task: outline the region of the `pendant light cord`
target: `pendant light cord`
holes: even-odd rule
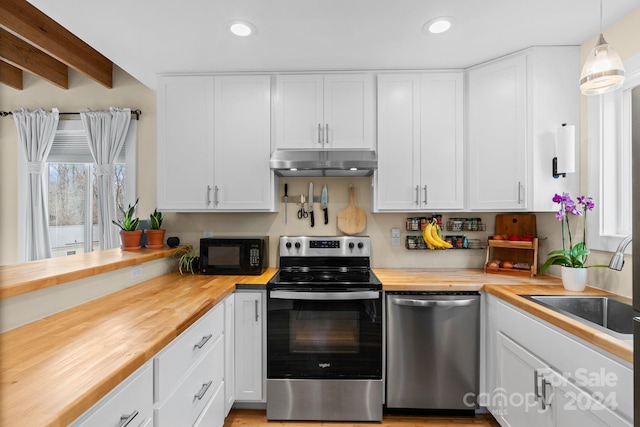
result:
[[[602,25],[603,7],[603,0],[600,0],[600,13],[599,30],[600,34],[602,34]]]

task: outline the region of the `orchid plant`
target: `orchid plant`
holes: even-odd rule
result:
[[[557,203],[561,206],[554,216],[561,222],[562,242],[562,249],[551,251],[546,262],[541,266],[540,271],[543,272],[552,265],[559,265],[572,268],[586,268],[585,264],[587,257],[590,253],[586,245],[587,212],[593,210],[594,204],[592,197],[586,196],[577,197],[575,202],[567,192],[560,195],[556,193],[552,200]],[[573,237],[570,225],[570,216],[578,217],[582,217],[582,240],[573,245]],[[594,265],[591,267],[607,267],[603,265]],[[568,236],[568,249],[566,245],[566,236]]]

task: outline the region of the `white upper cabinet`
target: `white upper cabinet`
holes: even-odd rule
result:
[[[375,128],[374,77],[369,74],[329,74],[327,75],[277,75],[276,80],[275,112],[276,134],[275,149],[375,149]]]
[[[468,153],[469,175],[468,183],[469,209],[526,209],[527,173],[529,161],[527,155],[526,108],[527,104],[526,89],[527,70],[525,54],[513,57],[477,67],[468,72]]]
[[[578,47],[537,47],[470,69],[467,75],[468,129],[467,149],[468,167],[468,207],[472,210],[508,210],[553,211],[555,207],[551,200],[554,194],[565,191],[576,192],[578,184],[578,172],[556,179],[552,175],[552,161],[556,151],[556,134],[563,123],[578,125],[578,111],[579,93],[578,89],[579,67]]]
[[[400,74],[383,74],[378,76],[378,169],[375,176],[374,211],[425,211],[462,209],[464,205],[463,191],[464,187],[463,118],[463,73],[446,73]]]
[[[158,208],[169,211],[199,211],[224,210],[228,211],[273,210],[274,177],[269,167],[271,123],[271,76],[163,76],[159,78],[158,97]]]
[[[157,200],[158,210],[196,210],[207,209],[207,192],[213,182],[213,120],[214,100],[213,93],[214,78],[209,76],[166,76],[160,78],[157,91],[158,113],[158,131]]]

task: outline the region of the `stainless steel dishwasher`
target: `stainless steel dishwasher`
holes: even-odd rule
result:
[[[387,408],[395,408],[473,412],[476,408],[476,398],[479,388],[480,296],[478,292],[387,292],[387,368],[386,383],[387,387],[386,402]]]

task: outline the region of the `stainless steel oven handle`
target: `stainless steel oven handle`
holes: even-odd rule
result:
[[[404,306],[425,307],[455,307],[468,306],[473,304],[478,301],[475,299],[447,300],[418,300],[414,299],[392,298],[392,303],[398,305]]]
[[[270,298],[292,300],[354,300],[377,299],[381,296],[379,291],[360,291],[338,292],[319,292],[297,291],[271,291],[269,295]]]

